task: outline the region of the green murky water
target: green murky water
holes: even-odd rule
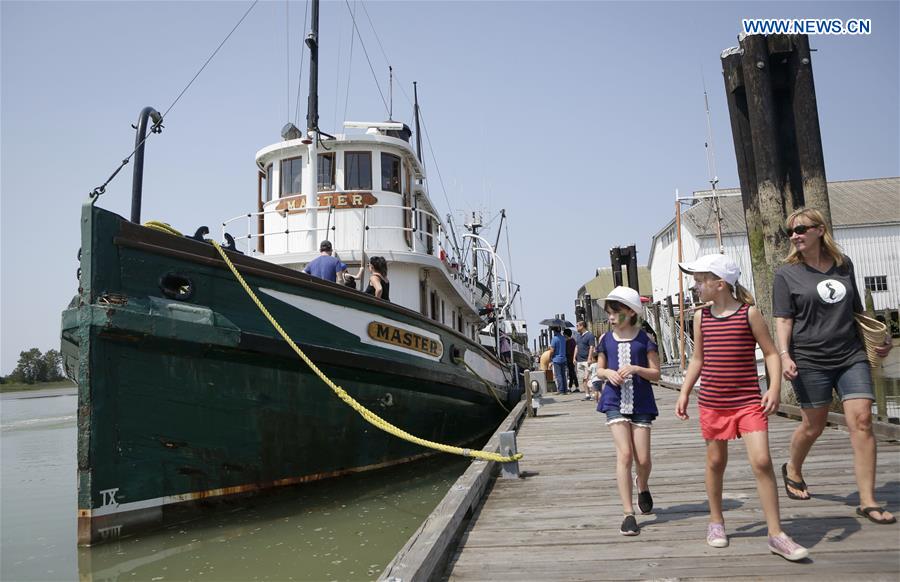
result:
[[[73,394],[52,397],[29,393],[4,394],[0,408],[2,431],[2,471],[0,475],[0,540],[2,544],[0,575],[1,580],[140,580],[163,581],[186,580],[364,580],[376,578],[468,465],[465,460],[444,455],[409,465],[287,489],[236,504],[222,505],[197,520],[93,548],[76,547],[75,421],[76,399]]]

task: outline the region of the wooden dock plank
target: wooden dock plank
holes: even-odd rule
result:
[[[653,470],[650,482],[656,506],[652,515],[638,516],[642,534],[628,539],[617,532],[622,518],[615,480],[615,449],[603,416],[595,411],[595,403],[579,400],[579,395],[548,398],[537,417],[525,419],[518,435],[518,449],[526,454],[519,467],[527,477],[520,480],[497,480],[465,531],[444,575],[448,580],[759,579],[763,577],[789,578],[895,580],[900,579],[900,525],[878,526],[855,516],[854,507],[858,504],[851,447],[847,432],[830,428],[818,439],[803,470],[814,499],[807,501],[789,500],[784,493],[780,473],[796,421],[779,417],[770,419],[770,443],[778,481],[783,527],[794,539],[810,548],[811,560],[793,564],[767,551],[765,522],[742,441],[729,444],[729,465],[725,475],[724,506],[730,546],[719,550],[705,545],[708,514],[704,484],[705,445],[699,433],[695,405],[689,421],[681,422],[673,414],[677,392],[656,388],[660,415],[653,428]],[[900,508],[900,445],[895,441],[879,441],[876,498],[896,514]]]

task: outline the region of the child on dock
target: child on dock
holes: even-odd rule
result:
[[[770,551],[792,561],[805,559],[809,553],[781,530],[777,487],[769,450],[767,417],[777,410],[780,400],[781,370],[780,359],[766,324],[751,295],[738,282],[740,271],[736,264],[724,255],[715,254],[701,257],[693,263],[679,263],[681,270],[693,275],[701,302],[712,302],[710,306],[697,311],[694,316],[694,351],[684,379],[675,412],[679,419],[686,420],[690,394],[698,378],[702,379],[698,400],[701,432],[707,444],[706,487],[710,510],[707,541],[710,546],[719,548],[728,546],[722,510],[722,491],[729,439],[743,438],[754,475],[768,530],[768,546]],[[760,397],[755,351],[757,342],[762,350],[771,383],[764,395]]]
[[[659,415],[650,382],[659,380],[660,372],[657,346],[639,326],[638,321],[643,310],[639,293],[633,289],[619,286],[615,288],[603,301],[611,329],[599,341],[596,349],[598,377],[605,380],[599,400],[598,411],[606,415],[617,453],[616,477],[624,515],[619,533],[628,536],[639,535],[639,528],[634,515],[631,470],[634,463],[636,476],[634,481],[638,490],[638,505],[644,515],[650,513],[654,506],[648,483],[651,469],[650,438],[652,421]]]

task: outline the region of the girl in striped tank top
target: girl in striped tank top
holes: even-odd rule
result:
[[[768,529],[769,550],[791,561],[805,559],[809,553],[781,530],[777,487],[769,449],[767,417],[777,410],[780,399],[781,369],[780,359],[768,329],[749,292],[739,284],[740,270],[727,256],[716,254],[701,257],[693,263],[679,263],[681,270],[692,275],[701,301],[711,303],[694,314],[694,350],[674,412],[682,421],[689,418],[687,411],[691,391],[699,377],[701,384],[698,400],[701,432],[707,444],[706,485],[710,514],[706,543],[713,547],[728,546],[722,510],[722,491],[729,439],[743,438],[757,483],[757,488]],[[762,349],[771,384],[761,398],[757,375],[755,350],[757,343]]]

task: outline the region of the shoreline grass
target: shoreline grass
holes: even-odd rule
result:
[[[76,384],[70,380],[61,380],[63,381],[49,382],[44,382],[31,384],[21,383],[8,383],[0,384],[0,393],[31,391],[46,389],[67,388],[75,388]]]

